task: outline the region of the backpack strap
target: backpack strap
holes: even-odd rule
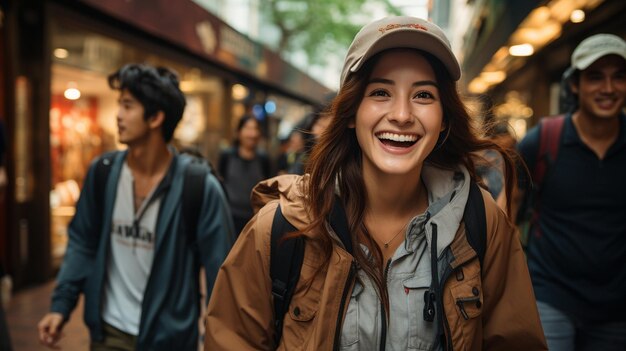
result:
[[[285,234],[297,231],[297,229],[287,221],[283,215],[279,204],[276,210],[273,221],[271,233],[270,262],[270,277],[272,281],[272,293],[274,305],[274,344],[276,348],[281,340],[284,317],[288,310],[290,302],[299,279],[301,266],[303,261],[304,253],[304,238],[298,237],[288,240],[280,240]]]
[[[552,117],[546,117],[541,120],[540,125],[540,135],[539,150],[537,156],[536,163],[532,173],[534,183],[537,189],[539,189],[549,168],[554,162],[558,154],[562,131],[565,119],[565,114]]]
[[[353,252],[352,242],[349,228],[347,218],[339,197],[335,195],[335,200],[333,206],[329,219],[330,224],[334,232],[338,235],[340,240],[343,244],[346,251],[352,254]]]
[[[486,216],[484,200],[480,189],[476,183],[472,181],[470,185],[470,190],[468,199],[464,210],[463,219],[465,224],[467,240],[470,245],[477,253],[481,267],[482,269],[486,248]]]
[[[197,249],[195,243],[195,238],[199,216],[204,196],[205,177],[210,170],[209,165],[194,156],[186,167],[184,174],[184,178],[182,194],[182,201],[183,219],[186,233],[190,244],[195,252]],[[110,173],[113,160],[117,151],[113,151],[104,154],[96,161],[94,177],[95,187],[95,201],[97,208],[97,213],[101,214],[104,213],[104,196],[106,189],[106,184]]]
[[[287,240],[280,240],[285,234],[298,231],[295,227],[286,220],[279,205],[276,210],[273,221],[271,233],[270,270],[270,277],[272,281],[272,292],[274,304],[274,344],[276,348],[281,340],[284,317],[287,312],[298,281],[303,260],[305,243],[302,236]],[[347,252],[352,253],[352,244],[347,219],[339,198],[335,197],[332,211],[329,216],[330,225],[342,242]]]
[[[209,172],[208,166],[205,162],[193,156],[192,159],[187,165],[185,169],[182,194],[182,206],[184,226],[188,241],[193,250],[197,255],[196,235],[199,217],[204,198],[204,192],[206,176]]]

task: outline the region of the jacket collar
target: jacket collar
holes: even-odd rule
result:
[[[463,217],[465,207],[469,194],[469,172],[465,167],[460,165],[457,170],[448,170],[435,167],[431,165],[425,164],[422,173],[422,178],[429,192],[429,205],[427,212],[430,219],[427,223],[425,228],[428,245],[431,246],[432,230],[432,225],[437,226],[438,233],[436,245],[438,256],[450,245],[456,235]]]

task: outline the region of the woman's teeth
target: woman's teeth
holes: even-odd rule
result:
[[[414,142],[418,139],[417,135],[408,135],[385,132],[386,133],[381,133],[377,135],[378,138],[382,140],[387,140],[397,142]]]

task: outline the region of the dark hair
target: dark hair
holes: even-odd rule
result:
[[[315,124],[319,118],[319,113],[312,112],[312,113],[307,114],[303,120],[295,126],[289,135],[290,137],[294,133],[301,133],[304,143],[304,148],[305,152],[309,152],[315,143],[315,138],[312,133],[312,129]]]
[[[154,67],[142,64],[127,64],[117,71],[111,74],[108,78],[109,86],[113,89],[122,91],[126,90],[141,103],[144,109],[144,118],[147,119],[162,111],[165,116],[161,129],[164,140],[167,142],[171,141],[175,129],[182,117],[186,103],[185,97],[179,87],[179,82],[177,74],[173,71],[167,68],[161,67]]]
[[[382,267],[382,253],[363,225],[366,206],[368,200],[362,173],[361,149],[357,141],[355,129],[348,126],[356,117],[356,113],[361,102],[371,73],[382,52],[367,61],[359,71],[348,76],[330,109],[331,119],[330,125],[312,150],[307,167],[310,178],[306,192],[306,205],[311,214],[312,222],[304,231],[322,233],[318,238],[326,254],[326,264],[328,264],[332,251],[332,239],[325,229],[325,220],[331,211],[335,195],[335,188],[340,191],[342,204],[347,215],[353,246],[358,248],[360,243],[367,246],[370,253],[368,257],[362,250],[354,250],[355,259],[365,272],[372,280],[386,306],[388,306],[387,292],[384,287]],[[493,142],[479,137],[471,122],[470,117],[458,93],[456,84],[442,64],[430,54],[420,51],[431,65],[435,73],[440,93],[445,129],[441,134],[435,148],[427,158],[426,162],[447,169],[454,169],[461,163],[468,169],[472,181],[477,181],[474,159],[478,151],[489,149],[497,150],[503,157],[506,180],[506,191],[509,210],[512,191],[516,176],[514,164],[509,154]]]

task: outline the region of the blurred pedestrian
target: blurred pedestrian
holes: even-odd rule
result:
[[[212,350],[328,350],[332,349],[391,350],[421,349],[426,350],[546,350],[523,252],[512,226],[487,192],[477,189],[473,153],[490,147],[500,151],[511,177],[507,178],[507,191],[513,188],[515,168],[509,156],[493,143],[473,134],[469,115],[457,92],[456,82],[460,77],[460,67],[442,30],[426,20],[406,16],[384,18],[363,27],[350,46],[341,75],[340,90],[330,110],[331,122],[310,154],[307,176],[283,175],[256,186],[252,203],[263,206],[246,228],[220,270],[208,309],[205,349]],[[300,275],[283,320],[275,315],[274,307],[283,301],[284,286],[273,286],[270,263],[286,242],[300,239],[304,246]],[[483,249],[472,244],[463,219],[464,207],[484,212]],[[297,229],[276,243],[270,242],[278,211]],[[330,218],[346,215],[337,227]],[[292,267],[289,261],[275,265]]]
[[[227,202],[217,180],[190,156],[178,153],[169,143],[185,109],[185,98],[179,87],[178,76],[168,69],[130,63],[109,76],[109,87],[120,92],[117,120],[119,141],[128,146],[127,150],[106,154],[91,164],[74,215],[69,227],[69,243],[52,298],[51,311],[38,324],[40,343],[55,349],[63,334],[62,330],[77,302],[80,294],[84,294],[84,317],[91,336],[90,350],[198,350],[198,327],[200,292],[199,277],[200,263],[205,267],[207,295],[211,293],[217,270],[232,245],[233,229]],[[194,211],[198,215],[190,220],[184,203],[194,191],[201,204]],[[192,169],[201,171],[192,184],[187,184],[192,178],[186,174]]]
[[[321,135],[326,129],[330,122],[330,115],[322,111],[317,111],[308,116],[304,134],[305,136],[303,150],[298,156],[290,172],[287,173],[303,175],[306,171],[309,156],[312,149],[318,141]]]
[[[235,227],[235,232],[237,236],[253,215],[252,206],[250,200],[251,192],[254,186],[259,182],[270,177],[270,166],[269,159],[266,154],[258,149],[260,140],[262,135],[259,121],[252,115],[245,115],[239,120],[236,131],[236,137],[233,146],[221,152],[218,163],[218,173],[222,176],[224,185],[226,189]]]
[[[543,177],[535,176],[532,205],[535,212],[528,241],[527,257],[542,322],[550,350],[626,350],[626,271],[624,265],[626,254],[626,118],[623,112],[626,98],[626,42],[618,36],[607,34],[597,34],[582,41],[571,55],[571,66],[565,73],[567,85],[574,97],[562,106],[571,108],[563,117],[550,119],[560,124],[562,130],[554,136],[556,148],[551,154],[540,154],[544,132],[549,133],[547,123],[541,123],[529,131],[517,148],[531,171],[543,167]]]
[[[501,209],[506,212],[508,199],[504,190],[505,180],[505,171],[503,160],[498,150],[486,150],[480,153],[481,157],[477,162],[476,167],[477,175],[481,178],[487,189]],[[487,137],[506,151],[510,153],[514,153],[517,142],[509,130],[508,122],[504,121],[487,124]]]
[[[303,174],[304,171],[302,163],[302,157],[304,156],[306,144],[309,137],[306,127],[296,126],[289,135],[289,146],[287,151],[285,154],[285,164],[286,168],[284,172],[280,172],[283,174],[289,173],[290,174]]]

